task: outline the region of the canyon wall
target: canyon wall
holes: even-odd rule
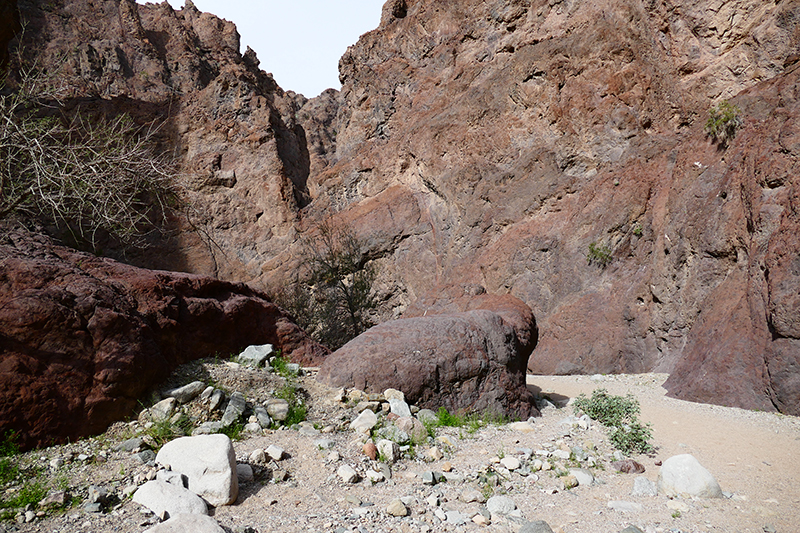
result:
[[[340,59],[341,92],[330,90],[311,100],[280,88],[250,50],[241,55],[235,26],[187,5],[182,9],[117,0],[76,3],[19,1],[22,17],[35,32],[22,36],[26,52],[58,66],[75,105],[107,106],[162,119],[165,137],[184,163],[183,187],[188,209],[174,220],[173,236],[155,241],[146,252],[125,251],[124,258],[139,265],[208,274],[269,290],[289,280],[301,257],[298,236],[326,219],[350,226],[365,243],[364,254],[380,268],[378,294],[390,319],[445,285],[481,286],[490,293],[512,293],[533,309],[541,336],[528,364],[534,373],[670,372],[669,393],[686,399],[800,414],[800,247],[798,227],[800,5],[789,0],[765,3],[757,0],[607,0],[591,3],[574,0],[389,0],[378,28],[362,36]],[[726,147],[712,142],[703,131],[710,107],[725,98],[739,107],[743,125]],[[591,244],[609,252],[607,265],[587,260]],[[273,51],[260,52],[266,68]]]

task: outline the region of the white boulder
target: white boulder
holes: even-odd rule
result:
[[[158,516],[162,516],[165,511],[169,517],[181,514],[191,514],[208,515],[207,504],[196,494],[178,485],[157,480],[152,480],[141,486],[133,495],[133,501],[148,508]]]
[[[165,444],[157,455],[156,460],[161,465],[169,466],[172,470],[185,475],[188,479],[188,488],[213,506],[232,504],[238,496],[238,484],[235,455],[231,440],[224,434],[214,434],[179,438]]]
[[[722,490],[712,474],[699,463],[695,457],[689,454],[684,454],[671,457],[663,462],[658,478],[658,492],[670,497],[682,496],[686,497],[719,498],[723,497]]]

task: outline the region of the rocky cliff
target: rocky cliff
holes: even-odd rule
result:
[[[89,3],[19,1],[22,18],[35,30],[22,37],[31,55],[62,61],[60,77],[73,87],[75,101],[159,112],[186,170],[183,184],[190,208],[184,220],[176,221],[177,235],[130,259],[142,265],[182,269],[272,287],[287,279],[297,261],[297,234],[328,218],[351,226],[365,242],[365,256],[380,267],[381,295],[394,317],[441,285],[481,285],[491,293],[511,293],[533,308],[541,336],[528,366],[535,373],[670,371],[670,393],[688,399],[800,414],[800,277],[798,205],[800,5],[790,0],[766,3],[756,0],[606,0],[599,2],[536,0],[389,0],[379,28],[364,35],[340,60],[341,92],[329,91],[312,100],[281,90],[250,51],[240,56],[234,25],[198,11],[188,0],[184,8],[106,0]],[[726,98],[740,107],[744,126],[726,147],[711,142],[703,130],[710,106]],[[607,261],[587,261],[591,245],[608,252]]]

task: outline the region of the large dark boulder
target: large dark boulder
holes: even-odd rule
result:
[[[318,380],[333,386],[352,387],[371,392],[381,392],[389,387],[404,391],[407,400],[419,406],[434,409],[444,406],[450,411],[489,412],[524,418],[538,414],[526,385],[525,371],[528,358],[535,342],[535,322],[531,311],[524,303],[510,296],[499,297],[483,296],[470,305],[468,300],[432,305],[428,314],[384,323],[370,329],[326,358],[318,375]]]
[[[47,238],[19,228],[3,226],[0,239],[0,433],[11,430],[20,432],[20,445],[25,448],[66,441],[103,431],[109,423],[131,414],[142,394],[182,362],[218,354],[225,358],[250,344],[272,343],[293,361],[316,365],[327,351],[304,334],[281,309],[247,286],[194,275],[141,269],[56,245]]]

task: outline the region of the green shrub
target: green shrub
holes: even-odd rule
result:
[[[277,390],[274,397],[286,400],[289,404],[289,411],[287,417],[282,423],[288,427],[306,420],[307,414],[307,407],[298,396],[298,388],[293,382],[288,381],[281,389]]]
[[[292,378],[297,376],[297,372],[289,369],[287,366],[288,362],[282,355],[280,351],[278,351],[278,355],[273,358],[270,362],[270,365],[277,374],[285,378]]]
[[[743,120],[740,116],[741,111],[736,105],[732,104],[727,100],[723,100],[717,106],[713,107],[709,110],[709,117],[705,126],[705,131],[714,142],[718,142],[722,147],[726,146],[729,141],[733,139],[737,131],[743,124]]]
[[[236,422],[228,426],[223,427],[218,433],[226,435],[233,441],[241,440],[244,426],[241,422]]]
[[[605,389],[600,388],[593,391],[592,395],[589,399],[583,394],[579,395],[574,402],[574,408],[581,411],[586,414],[592,419],[606,426],[620,426],[624,423],[634,420],[640,411],[638,401],[630,394],[625,397],[619,396],[609,395]]]
[[[583,394],[577,396],[573,404],[576,412],[583,412],[594,420],[611,429],[610,438],[611,443],[618,449],[626,453],[649,453],[654,450],[649,441],[652,437],[652,432],[649,424],[641,424],[638,419],[640,408],[638,401],[629,393],[626,397],[621,396],[609,395],[605,389],[600,388],[593,391],[592,396],[588,398]]]
[[[47,489],[41,482],[36,481],[27,483],[9,499],[0,500],[0,508],[23,508],[30,504],[37,504],[47,495]]]
[[[642,425],[639,421],[634,421],[615,428],[611,431],[610,438],[611,443],[618,449],[628,454],[633,453],[650,453],[654,451],[653,447],[649,442],[652,438],[652,432],[649,424]]]
[[[0,484],[6,484],[11,482],[17,479],[19,475],[19,469],[15,463],[8,457],[4,457],[0,459]]]
[[[587,263],[591,265],[593,263],[605,268],[610,263],[612,259],[611,255],[613,251],[606,245],[595,242],[590,243],[587,255]]]

